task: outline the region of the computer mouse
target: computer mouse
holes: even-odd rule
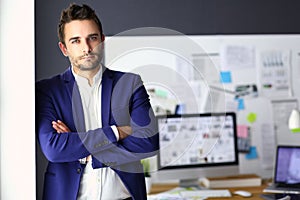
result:
[[[233,193],[240,196],[245,197],[251,197],[252,195],[250,192],[241,190],[236,190],[238,191],[234,191]]]

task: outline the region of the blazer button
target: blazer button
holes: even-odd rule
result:
[[[78,174],[80,174],[82,170],[81,168],[78,168],[77,171]]]

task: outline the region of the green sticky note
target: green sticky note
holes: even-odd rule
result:
[[[167,97],[168,95],[168,93],[166,91],[157,89],[156,91],[155,89],[155,94],[160,97]]]
[[[256,121],[257,115],[254,113],[249,113],[247,117],[248,122],[253,123]]]
[[[291,132],[294,133],[300,133],[300,128],[294,128],[296,129],[291,129]]]

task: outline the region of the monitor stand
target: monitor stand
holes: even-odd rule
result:
[[[199,181],[199,179],[197,178],[193,179],[181,179],[179,182],[179,187],[190,188],[188,187],[193,187],[199,189],[204,189],[200,186]]]

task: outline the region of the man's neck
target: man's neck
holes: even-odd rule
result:
[[[93,69],[89,70],[81,70],[76,67],[73,67],[74,72],[78,75],[87,79],[88,79],[89,86],[90,85],[94,84],[93,83],[93,78],[97,73],[100,69],[101,65],[99,65],[99,66]]]

